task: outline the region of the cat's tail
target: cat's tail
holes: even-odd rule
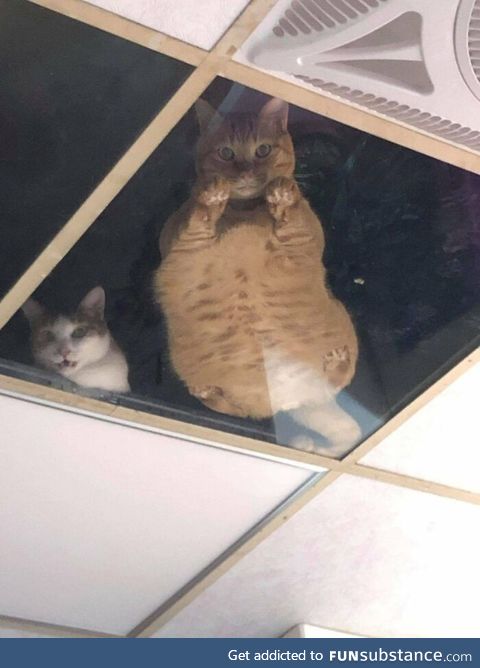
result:
[[[325,403],[304,405],[290,413],[291,417],[299,424],[309,430],[310,434],[297,436],[290,444],[293,448],[337,458],[345,456],[361,440],[362,432],[357,422],[337,404],[333,398]],[[315,434],[311,435],[311,431],[317,433],[325,438],[328,443],[322,443],[320,438],[315,440]]]

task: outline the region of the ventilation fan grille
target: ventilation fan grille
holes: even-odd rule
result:
[[[345,86],[341,86],[332,82],[328,82],[302,75],[294,75],[299,79],[309,84],[363,106],[409,124],[417,128],[434,134],[476,150],[480,150],[480,132],[445,119],[398,102],[370,94],[357,89],[353,90]]]
[[[259,26],[242,50],[245,58],[255,66],[284,73],[351,102],[473,150],[480,151],[480,121],[478,101],[480,97],[480,0],[279,0],[277,8],[269,20]],[[452,39],[446,44],[445,37],[451,34]]]
[[[283,37],[287,35],[294,36],[301,34],[309,34],[315,31],[319,32],[347,22],[362,16],[389,0],[293,0],[293,1],[273,29],[273,34],[278,37]]]
[[[468,28],[468,51],[471,65],[477,79],[480,84],[480,0],[476,0],[473,7]]]

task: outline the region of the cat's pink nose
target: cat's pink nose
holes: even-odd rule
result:
[[[71,351],[69,347],[68,347],[65,346],[60,349],[60,353],[65,359],[69,355]]]

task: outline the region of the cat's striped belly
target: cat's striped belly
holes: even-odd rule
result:
[[[161,302],[167,316],[171,358],[176,371],[196,397],[209,396],[210,407],[237,415],[267,417],[279,411],[292,410],[310,402],[327,400],[339,390],[330,385],[323,369],[323,354],[346,341],[338,338],[339,327],[329,325],[329,319],[343,317],[325,290],[323,272],[319,263],[307,273],[272,261],[272,255],[268,248],[270,234],[265,230],[237,229],[226,235],[214,246],[191,255],[168,257],[164,266],[161,284]],[[221,399],[215,407],[215,391]]]

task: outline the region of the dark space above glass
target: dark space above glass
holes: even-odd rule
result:
[[[147,125],[191,71],[190,66],[121,39],[24,0],[0,0],[0,199],[1,205],[0,242],[2,261],[0,265],[0,296],[9,289]]]

